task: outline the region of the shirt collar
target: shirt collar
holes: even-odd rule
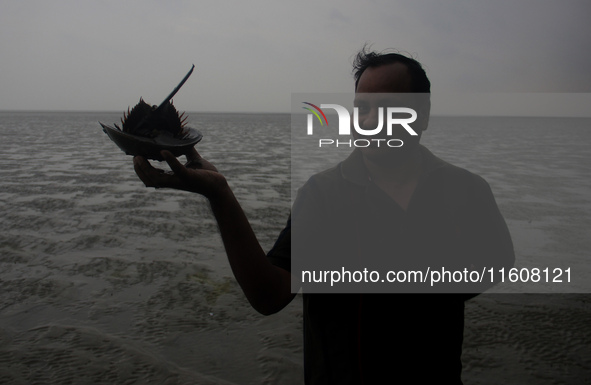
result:
[[[340,168],[342,177],[346,180],[364,187],[370,183],[369,174],[364,164],[361,151],[359,149],[355,149],[341,164]],[[422,174],[425,176],[442,167],[446,166],[448,163],[435,156],[432,152],[422,145],[419,145],[422,157]]]

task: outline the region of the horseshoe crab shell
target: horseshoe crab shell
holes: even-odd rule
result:
[[[125,114],[121,120],[122,126],[120,127],[116,124],[112,127],[99,122],[103,130],[116,145],[128,155],[134,156],[139,155],[147,158],[161,161],[163,159],[160,154],[160,150],[167,150],[177,157],[185,153],[202,139],[202,134],[197,130],[186,126],[186,117],[178,112],[170,101],[190,76],[194,68],[194,64],[191,69],[167,98],[158,106],[151,106],[140,98],[140,102]]]

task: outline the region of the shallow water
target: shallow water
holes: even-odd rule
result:
[[[265,318],[251,309],[231,275],[210,209],[204,198],[184,192],[146,189],[134,174],[131,159],[120,151],[100,129],[98,122],[111,123],[119,121],[120,113],[0,112],[0,174],[2,181],[0,192],[0,384],[64,383],[271,384],[298,384],[303,382],[301,302],[299,297],[279,314]],[[526,264],[536,259],[548,263],[567,259],[587,266],[591,244],[587,236],[591,220],[590,139],[589,120],[579,120],[540,129],[535,119],[490,124],[474,118],[435,118],[423,141],[439,156],[484,176],[490,183],[513,234],[518,258]],[[467,303],[464,358],[466,383],[485,384],[502,382],[520,384],[583,383],[591,378],[591,301],[589,295],[484,295]],[[287,218],[290,204],[290,115],[224,114],[189,114],[190,125],[203,131],[204,139],[197,149],[226,175],[265,249],[269,250]]]

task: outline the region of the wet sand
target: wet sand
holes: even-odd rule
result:
[[[303,384],[302,351],[302,304],[299,296],[279,314],[263,317],[250,307],[233,278],[206,201],[190,193],[145,189],[133,174],[130,157],[123,155],[100,131],[97,121],[116,122],[120,114],[33,114],[25,116],[2,115],[0,222],[0,384]],[[465,384],[591,384],[591,295],[585,294],[485,294],[467,302],[463,363]],[[465,161],[479,166],[480,156],[486,156],[479,172],[490,181],[514,237],[518,258],[551,260],[555,255],[569,255],[588,260],[589,188],[584,169],[568,168],[574,162],[586,168],[590,162],[577,162],[589,152],[567,148],[555,157],[560,160],[573,151],[573,158],[552,172],[563,177],[558,185],[569,185],[570,195],[559,196],[544,188],[548,181],[544,170],[526,166],[535,151],[518,160],[500,157],[505,163],[521,165],[511,173],[499,172],[489,160],[498,157],[499,147],[489,140]],[[198,115],[190,118],[216,130],[215,140],[203,143],[204,154],[226,173],[265,249],[269,249],[288,216],[290,196],[289,159],[283,148],[290,134],[273,128],[289,125],[284,116],[240,115],[229,125],[227,115]],[[582,180],[580,185],[569,184],[568,176]]]
[[[138,263],[109,262],[98,259],[75,274],[71,271],[62,276],[47,276],[42,279],[23,277],[2,283],[2,313],[0,332],[0,383],[15,384],[45,383],[50,384],[139,384],[148,383],[171,384],[303,384],[301,302],[299,297],[279,314],[265,317],[253,311],[231,278],[215,279],[196,265],[160,262]],[[484,294],[467,303],[463,360],[465,384],[585,384],[591,380],[591,295],[518,295]]]

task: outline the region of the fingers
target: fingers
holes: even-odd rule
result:
[[[188,176],[187,168],[179,162],[177,158],[171,153],[168,151],[164,150],[160,152],[164,159],[168,164],[171,169],[179,178],[183,179]]]
[[[191,169],[195,169],[204,168],[203,166],[203,162],[204,160],[194,147],[185,154],[187,161],[184,166],[187,168]]]
[[[140,156],[137,156],[133,158],[134,169],[140,180],[144,183],[146,187],[156,187],[150,176],[151,173],[153,173],[154,169],[149,163],[146,159]]]
[[[202,158],[198,152],[196,151],[195,147],[192,147],[185,155],[189,163],[191,162]]]
[[[154,167],[144,158],[140,156],[136,156],[133,160],[135,172],[146,187],[161,188],[168,187],[172,187],[176,184],[178,184],[178,179],[174,174]]]
[[[168,172],[153,167],[148,160],[140,156],[136,156],[133,160],[135,172],[142,181],[146,187],[163,188],[173,188],[182,190],[193,191],[194,187],[191,173],[196,171],[190,169],[185,166],[169,151],[163,150],[160,154],[167,163],[172,171]],[[199,157],[190,162],[195,162],[192,168],[202,168],[201,162],[206,160]]]

